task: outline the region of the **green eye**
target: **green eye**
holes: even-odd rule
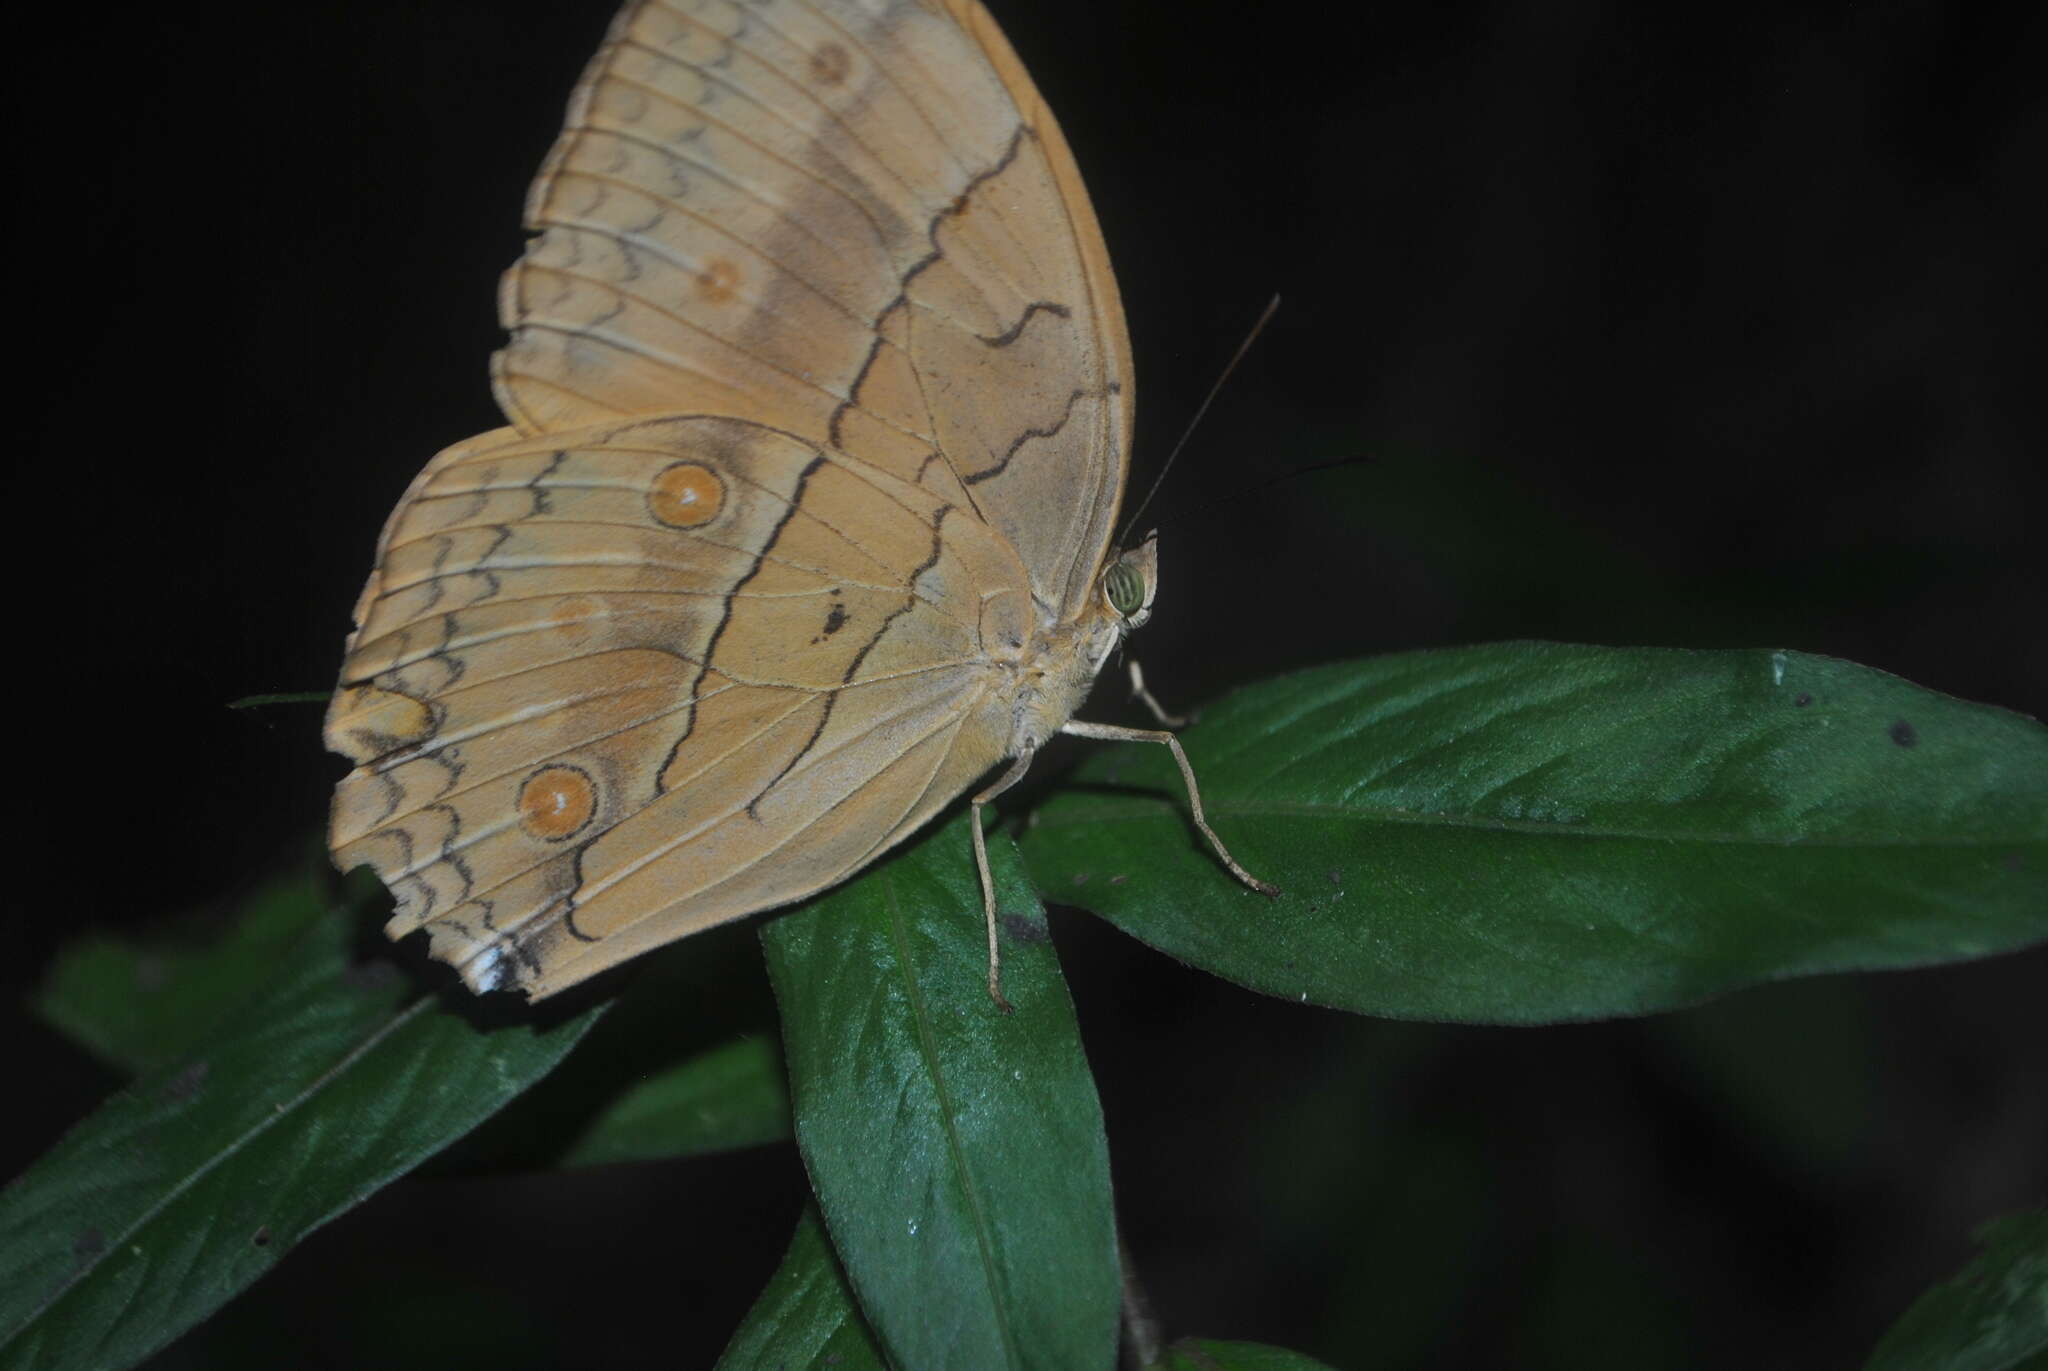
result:
[[[1112,607],[1122,616],[1129,617],[1143,606],[1145,586],[1141,574],[1127,561],[1119,560],[1106,572],[1103,583],[1105,593]]]

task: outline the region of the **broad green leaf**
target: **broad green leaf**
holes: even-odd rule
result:
[[[142,938],[89,933],[62,948],[32,1002],[43,1018],[109,1064],[135,1075],[181,1059],[229,1013],[271,981],[276,963],[333,906],[330,883],[308,870],[271,882],[249,899],[224,928],[209,912],[192,916]]]
[[[1250,1343],[1189,1338],[1176,1341],[1160,1358],[1152,1363],[1147,1371],[1329,1371],[1325,1364],[1291,1351]]]
[[[1867,1371],[1998,1371],[2048,1364],[2048,1209],[2035,1209],[1991,1221],[1975,1235],[1984,1249],[1951,1280],[1935,1286],[1921,1296],[1881,1340],[1866,1367]]]
[[[763,927],[763,938],[782,1018],[797,1137],[831,1237],[870,1323],[899,1371],[1026,1369],[1106,1371],[1114,1361],[1119,1295],[1106,1144],[1100,1110],[1044,918],[1008,842],[990,843],[1003,913],[1003,985],[1016,1013],[1001,1014],[986,993],[986,934],[964,815],[871,874]]]
[[[852,1292],[814,1211],[806,1208],[784,1260],[719,1360],[716,1371],[808,1371],[811,1367],[835,1371],[882,1371],[886,1364],[872,1334],[862,1320]]]
[[[340,909],[313,923],[271,967],[269,985],[174,1065],[155,1070],[106,1102],[0,1194],[0,1363],[12,1369],[126,1367],[168,1342],[261,1276],[300,1240],[460,1136],[558,1063],[596,1015],[595,1009],[540,1029],[525,1021],[480,1029],[496,1008],[472,999],[415,998],[388,964],[349,965],[352,918]]]
[[[1195,836],[1167,749],[1139,743],[1106,749],[1081,770],[1079,788],[1044,805],[1021,841],[1039,883],[1181,959],[1268,994],[1387,1016],[1516,1024],[1648,1013],[1789,975],[1934,964],[2011,950],[2048,938],[2048,729],[2018,714],[1948,698],[1851,663],[1790,652],[1638,650],[1523,643],[1402,655],[1305,671],[1233,694],[1184,736],[1214,826],[1246,868],[1284,887],[1272,900],[1237,886]]]
[[[790,1135],[789,1111],[780,1056],[772,1044],[758,1039],[742,1039],[700,1054],[631,1087],[597,1115],[568,1148],[559,1164],[570,1167],[690,1156],[780,1140]]]

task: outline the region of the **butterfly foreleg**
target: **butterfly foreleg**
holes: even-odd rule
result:
[[[1140,741],[1161,743],[1169,747],[1184,780],[1195,824],[1217,856],[1233,875],[1248,887],[1262,894],[1273,896],[1280,894],[1278,887],[1254,877],[1235,860],[1207,822],[1193,770],[1177,737],[1170,731],[1140,729],[1070,720],[1062,727],[1061,732],[1080,737],[1113,741]]]
[[[1169,713],[1147,689],[1139,662],[1134,657],[1127,661],[1132,697],[1142,702],[1164,728],[1173,729],[1184,727],[1194,720],[1195,714],[1177,715]]]
[[[991,869],[988,861],[982,823],[982,809],[1024,777],[1035,755],[1035,749],[1025,748],[999,778],[971,799],[971,830],[973,847],[984,903],[988,952],[988,992],[1002,1013],[1013,1013],[1013,1008],[1000,991],[1000,959],[996,905]]]

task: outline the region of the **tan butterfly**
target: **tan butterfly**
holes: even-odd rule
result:
[[[669,940],[831,887],[893,847],[1006,757],[1015,762],[973,799],[993,994],[1000,1005],[997,932],[979,808],[1016,781],[1052,734],[1165,742],[1179,761],[1198,825],[1233,874],[1260,890],[1208,829],[1185,757],[1172,734],[1071,721],[1110,652],[1151,613],[1155,544],[1111,549],[1132,423],[1129,342],[1100,230],[1065,142],[1014,53],[976,0],[682,0],[626,5],[572,97],[565,128],[530,191],[525,222],[537,235],[503,281],[499,310],[512,340],[493,360],[494,391],[510,425],[442,451],[416,479],[386,525],[326,726],[327,745],[358,763],[335,794],[330,844],[340,866],[372,865],[396,897],[390,937],[428,929],[432,951],[477,990],[517,988],[538,999]]]

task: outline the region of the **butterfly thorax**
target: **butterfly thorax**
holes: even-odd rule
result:
[[[1006,663],[1011,678],[1006,694],[1011,706],[1010,756],[1037,749],[1072,718],[1089,693],[1103,666],[1125,637],[1148,620],[1156,585],[1156,539],[1149,535],[1141,545],[1112,559],[1098,578],[1094,593],[1075,617],[1040,628],[1014,659]]]
[[[1121,621],[1093,615],[1083,622],[1060,625],[1035,641],[1012,670],[1008,691],[1012,723],[1009,756],[1037,749],[1071,719],[1091,689],[1101,667],[1122,637]]]

